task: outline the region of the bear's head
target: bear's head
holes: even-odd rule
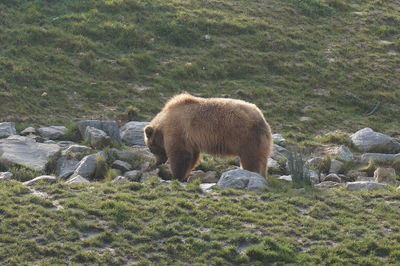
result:
[[[155,156],[157,161],[156,163],[158,164],[162,164],[166,162],[168,158],[167,157],[166,152],[164,146],[163,135],[161,131],[157,129],[150,125],[149,125],[144,128],[144,130],[145,142],[148,147],[150,150]]]

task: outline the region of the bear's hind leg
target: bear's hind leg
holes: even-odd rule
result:
[[[241,168],[249,171],[258,173],[263,176],[267,175],[266,174],[267,160],[267,155],[262,153],[261,154],[257,154],[253,151],[251,152],[245,153],[240,155],[240,164]]]

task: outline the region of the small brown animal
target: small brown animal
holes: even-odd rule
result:
[[[240,156],[241,168],[266,175],[268,157],[271,155],[272,141],[271,130],[262,113],[255,105],[241,100],[218,98],[203,98],[195,97],[185,93],[175,96],[168,101],[160,113],[144,129],[145,141],[151,152],[155,155],[158,164],[164,163],[169,159],[171,169],[173,177],[185,182],[191,170],[198,165],[201,151],[212,155],[223,156]]]

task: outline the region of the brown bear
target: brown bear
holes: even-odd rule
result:
[[[271,130],[262,113],[255,105],[241,100],[218,98],[211,98],[207,99],[192,96],[186,93],[172,97],[166,104],[160,113],[144,128],[145,141],[151,152],[155,155],[158,164],[165,163],[168,158],[173,177],[185,182],[190,172],[199,162],[200,151],[213,155],[222,156],[239,156],[242,168],[262,175],[266,174],[268,158],[271,154],[272,142]]]

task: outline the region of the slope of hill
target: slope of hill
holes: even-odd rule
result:
[[[27,124],[65,123],[82,118],[115,118],[131,105],[139,108],[141,119],[150,119],[161,107],[166,98],[178,92],[185,91],[207,97],[228,97],[239,98],[253,102],[263,110],[275,132],[294,133],[299,139],[308,138],[310,133],[317,134],[338,129],[348,132],[367,126],[389,134],[399,133],[400,125],[394,121],[397,115],[400,95],[400,42],[400,6],[398,1],[356,0],[346,1],[342,0],[200,1],[89,0],[85,1],[6,0],[0,2],[0,112],[3,121],[9,120]],[[367,115],[379,102],[379,107],[373,115]],[[301,122],[299,117],[311,117]]]

